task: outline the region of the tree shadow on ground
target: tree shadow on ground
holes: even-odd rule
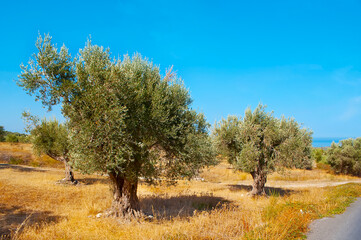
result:
[[[0,164],[0,170],[3,169],[13,169],[17,171],[24,172],[46,172],[47,170],[35,168],[33,167],[29,167],[17,165],[5,164]]]
[[[141,198],[140,202],[142,211],[147,214],[151,214],[158,219],[170,219],[176,217],[190,217],[194,215],[195,211],[210,211],[214,209],[219,208],[230,203],[229,201],[223,198],[210,195],[200,195],[202,196],[194,195],[173,196],[161,195],[155,195],[153,196],[148,196]]]
[[[20,233],[24,227],[31,226],[35,224],[49,223],[58,221],[62,218],[59,216],[52,215],[52,213],[48,211],[31,211],[25,210],[18,206],[10,206],[0,205],[0,239],[13,239],[16,232]]]
[[[85,185],[102,184],[110,184],[110,180],[107,178],[91,178],[86,177],[82,178],[76,178],[77,181],[81,184]]]
[[[265,187],[265,191],[268,196],[287,196],[293,193],[299,192],[295,190],[281,188],[273,187]],[[228,185],[231,191],[239,191],[244,190],[248,192],[249,192],[252,190],[252,186],[250,185],[245,185],[241,184],[237,185],[236,184],[234,185]]]

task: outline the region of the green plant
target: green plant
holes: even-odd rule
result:
[[[4,141],[5,139],[5,131],[3,126],[0,126],[0,142]]]
[[[5,141],[7,142],[11,142],[14,143],[19,142],[18,136],[16,134],[12,133],[9,133],[11,134],[7,134],[5,137]]]
[[[320,148],[312,148],[312,157],[315,162],[318,163],[328,164],[327,159],[327,153],[324,149]]]
[[[38,54],[34,55],[28,66],[21,66],[23,71],[19,78],[18,84],[49,108],[61,102],[63,107],[63,112],[68,121],[72,147],[71,158],[74,166],[86,173],[98,172],[108,174],[111,180],[114,195],[111,214],[117,216],[130,216],[139,214],[139,202],[137,196],[138,178],[143,177],[149,184],[164,177],[169,179],[190,178],[198,173],[202,167],[215,163],[215,156],[208,132],[208,125],[204,116],[191,109],[192,100],[187,89],[171,70],[162,76],[158,67],[138,54],[131,58],[127,56],[118,60],[112,60],[109,51],[102,47],[94,45],[89,41],[73,61],[65,46],[59,50],[51,43],[51,37],[47,35],[43,39],[40,35],[37,42]]]
[[[29,136],[25,135],[20,135],[18,138],[18,142],[23,143],[30,143],[30,141],[31,141]]]
[[[9,164],[19,165],[24,163],[23,159],[16,157],[11,156],[9,160]]]
[[[248,108],[243,119],[233,116],[229,116],[227,120],[223,120],[216,125],[213,134],[220,153],[228,157],[229,162],[235,166],[235,168],[251,174],[254,180],[253,187],[251,195],[265,195],[264,186],[267,180],[267,175],[272,172],[282,167],[311,168],[312,164],[311,157],[311,152],[312,132],[303,128],[293,119],[288,119],[284,118],[278,119],[273,116],[273,113],[266,113],[265,106],[260,104],[253,112]]]
[[[358,176],[361,176],[361,138],[354,139],[341,140],[338,144],[334,143],[333,142],[327,152],[327,160],[330,164],[333,169],[336,173],[347,174]]]
[[[70,149],[69,134],[67,126],[64,124],[59,123],[56,119],[50,120],[44,119],[40,121],[37,117],[32,115],[28,112],[23,112],[22,116],[26,124],[26,131],[30,133],[30,136],[28,137],[33,145],[33,149],[36,155],[41,156],[39,155],[45,154],[57,161],[63,162],[65,167],[65,176],[64,181],[69,181],[73,183],[76,183],[72,169],[69,163],[69,153]]]

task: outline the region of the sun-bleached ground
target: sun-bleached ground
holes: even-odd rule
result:
[[[191,181],[179,181],[177,185],[169,185],[149,186],[140,182],[138,194],[143,211],[154,216],[153,220],[139,219],[128,223],[118,219],[98,217],[96,216],[111,206],[111,193],[107,176],[74,174],[80,184],[75,186],[56,184],[57,180],[62,179],[64,174],[60,164],[57,168],[4,164],[0,164],[0,233],[15,239],[298,239],[307,231],[307,227],[312,219],[339,212],[355,197],[361,194],[361,184],[350,184],[334,187],[323,187],[329,184],[342,184],[348,181],[360,181],[358,178],[334,175],[324,170],[288,170],[280,174],[276,173],[271,175],[267,184],[268,197],[252,198],[247,195],[251,182],[251,176],[245,173],[235,172],[225,161],[217,166],[204,170],[200,177]],[[30,145],[27,151],[31,151]]]

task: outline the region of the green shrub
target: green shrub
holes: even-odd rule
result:
[[[361,176],[361,138],[354,139],[341,140],[338,144],[332,143],[331,147],[328,149],[327,154],[328,157],[327,160],[336,173],[344,174],[348,174],[357,176]]]
[[[325,150],[321,148],[313,148],[312,151],[312,157],[315,162],[316,160],[316,163],[321,163],[325,164],[329,163],[327,161],[327,154]]]
[[[5,131],[3,126],[0,126],[0,142],[4,141],[5,139]]]
[[[30,143],[30,139],[29,136],[25,135],[20,135],[22,136],[18,136],[18,142],[23,143]]]
[[[16,157],[11,156],[9,162],[9,164],[20,165],[18,164],[23,164],[24,163],[23,159]]]
[[[5,141],[8,142],[13,142],[11,143],[19,142],[18,136],[15,134],[11,133],[5,136]]]

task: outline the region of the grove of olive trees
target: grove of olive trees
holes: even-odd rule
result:
[[[158,67],[148,60],[137,54],[132,57],[126,55],[121,59],[113,60],[108,49],[95,45],[88,41],[76,58],[72,58],[65,46],[59,49],[53,44],[50,35],[39,36],[36,45],[38,52],[34,54],[27,66],[21,65],[22,71],[17,84],[51,111],[53,105],[61,104],[63,114],[67,120],[66,126],[55,121],[39,121],[28,115],[23,115],[33,121],[34,127],[30,130],[35,151],[64,161],[70,181],[74,180],[70,165],[86,173],[98,173],[107,174],[111,180],[113,192],[113,203],[107,215],[111,216],[130,217],[142,215],[137,194],[138,183],[140,178],[151,184],[164,179],[190,178],[198,174],[202,168],[216,163],[214,143],[220,154],[224,155],[235,168],[250,173],[254,180],[251,195],[264,195],[267,175],[284,167],[312,168],[311,155],[312,131],[303,128],[293,119],[275,118],[272,113],[266,113],[265,106],[260,105],[253,111],[247,109],[243,118],[231,116],[215,125],[213,133],[214,142],[208,133],[209,125],[202,114],[192,110],[190,95],[180,79],[170,70],[163,77]]]

